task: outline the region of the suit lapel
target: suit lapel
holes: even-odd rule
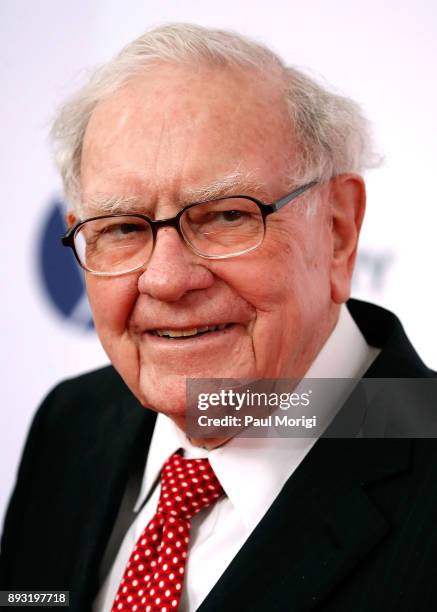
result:
[[[406,439],[335,439],[338,431],[355,436],[360,430],[368,406],[358,391],[353,398],[354,411],[341,411],[327,434],[334,436],[320,439],[286,484],[273,504],[200,607],[199,612],[228,611],[249,609],[253,612],[292,610],[296,612],[313,609],[389,534],[391,527],[366,492],[365,485],[402,473],[409,467],[411,441]],[[391,313],[371,305],[350,300],[348,307],[369,344],[384,348],[365,376],[371,377],[427,376],[427,371],[408,341],[399,322]]]
[[[390,526],[366,494],[363,485],[404,470],[409,464],[409,440],[340,440],[320,439],[304,461],[288,481],[270,509],[200,607],[199,612],[249,609],[253,611],[311,610],[335,588],[354,568],[389,532]],[[380,442],[392,443],[394,453]]]
[[[76,469],[81,483],[80,500],[74,520],[78,527],[72,529],[76,539],[71,544],[74,563],[68,582],[72,594],[80,594],[80,599],[70,601],[72,610],[84,611],[91,608],[91,603],[97,592],[98,586],[98,569],[116,517],[127,481],[134,465],[140,462],[143,466],[153,429],[156,415],[140,406],[131,394],[124,394],[119,397],[114,397],[105,412],[105,417],[95,424],[94,443],[90,451],[80,457]]]

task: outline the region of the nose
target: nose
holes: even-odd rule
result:
[[[138,281],[138,288],[140,293],[145,293],[158,300],[170,302],[177,301],[190,291],[210,288],[214,281],[213,274],[204,264],[202,260],[190,250],[174,228],[165,227],[158,230],[152,255]]]

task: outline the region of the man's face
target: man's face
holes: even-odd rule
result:
[[[336,308],[331,299],[330,276],[332,240],[327,206],[322,203],[310,217],[295,203],[268,217],[265,241],[255,252],[224,260],[206,260],[192,253],[173,228],[160,229],[151,259],[140,271],[117,277],[98,277],[87,273],[86,282],[97,331],[110,360],[142,404],[171,416],[182,428],[184,423],[186,377],[213,378],[300,377],[304,374],[334,325]],[[194,194],[238,176],[233,193],[251,195],[270,202],[288,193],[287,174],[294,156],[292,130],[284,104],[277,92],[277,84],[238,72],[160,66],[133,81],[95,109],[87,128],[82,155],[81,177],[85,217],[101,213],[98,202],[132,197],[130,211],[142,212],[155,219],[174,216],[181,207],[198,199]],[[157,336],[157,329],[174,332],[224,324],[226,328],[183,339]]]

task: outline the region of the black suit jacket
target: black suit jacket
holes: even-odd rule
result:
[[[431,611],[437,609],[437,442],[431,439],[321,439],[293,474],[260,523],[200,607],[200,611],[300,612],[306,610],[345,612]],[[43,403],[33,421],[5,522],[0,560],[0,589],[70,590],[70,611],[89,612],[98,590],[98,570],[130,473],[144,465],[155,420],[154,413],[141,407],[111,367],[65,382],[54,389]],[[437,376],[420,361],[397,320],[391,313],[372,305],[350,300],[349,309],[370,344],[383,349],[365,376],[425,378]]]

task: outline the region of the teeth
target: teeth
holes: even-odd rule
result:
[[[158,335],[163,336],[177,337],[181,337],[184,336],[184,332],[183,331],[173,330],[159,330],[161,331],[157,331]]]
[[[190,330],[155,330],[156,334],[161,337],[174,337],[172,338],[194,336],[199,333],[202,333],[208,331],[223,330],[227,324],[222,324],[218,325],[204,326],[203,327],[188,329]]]
[[[198,332],[197,328],[194,328],[190,330],[184,330],[181,335],[185,337],[190,336],[196,335]]]

